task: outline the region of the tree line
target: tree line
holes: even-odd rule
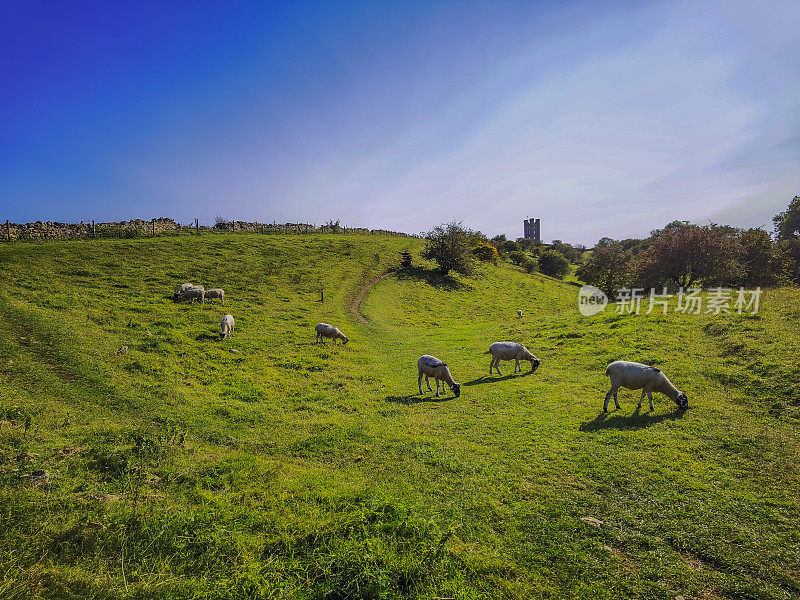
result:
[[[570,262],[578,262],[586,248],[582,246],[575,246],[556,240],[551,245],[535,244],[533,240],[522,238],[515,240],[509,240],[502,234],[489,239],[479,231],[470,230],[458,222],[449,222],[435,227],[422,235],[426,240],[426,246],[421,256],[438,264],[440,273],[446,275],[451,271],[468,275],[472,273],[477,262],[494,263],[507,259],[530,273],[540,272],[551,277],[562,278],[570,271]]]
[[[800,196],[795,196],[787,208],[773,218],[774,231],[772,236],[761,228],[746,229],[717,224],[699,225],[684,221],[673,221],[661,229],[653,230],[648,238],[619,240],[603,237],[590,252],[583,245],[572,245],[556,239],[549,245],[535,244],[533,240],[522,238],[510,241],[504,234],[488,239],[479,231],[473,231],[456,222],[439,225],[422,235],[427,241],[422,257],[437,262],[441,274],[446,275],[451,271],[469,275],[478,261],[494,263],[505,259],[531,273],[540,272],[551,277],[562,278],[570,271],[570,263],[577,265],[576,276],[579,280],[596,286],[612,296],[619,288],[687,288],[700,285],[707,287],[749,287],[800,284]]]
[[[673,221],[662,229],[653,230],[649,238],[618,240],[602,237],[586,261],[575,272],[580,280],[598,287],[609,295],[623,287],[656,288],[666,287],[685,288],[700,285],[708,287],[749,287],[781,285],[791,283],[800,284],[800,196],[795,196],[787,209],[774,217],[774,237],[761,228],[744,229],[720,224],[697,225],[684,221]]]

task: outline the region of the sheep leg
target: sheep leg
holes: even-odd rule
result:
[[[436,379],[436,397],[438,397],[440,396],[439,387],[440,380],[438,378],[434,378]]]
[[[642,402],[645,396],[646,392],[643,388],[638,404],[637,403],[637,408],[641,409]],[[652,411],[652,406],[651,409]]]
[[[426,373],[425,378],[428,391],[433,391],[430,384],[429,377]]]
[[[648,390],[647,393],[649,401],[650,409],[652,411],[654,410],[654,406],[653,401],[652,394],[650,390]]]
[[[515,359],[515,367],[514,372],[515,374],[520,371],[521,371],[520,363],[519,359]]]
[[[619,389],[613,386],[606,395],[604,401],[603,412],[608,412],[608,404],[611,397],[613,396],[614,401],[617,409],[621,409],[617,399],[617,390]]]
[[[421,383],[423,376],[423,372],[420,370],[418,373],[418,380],[419,392],[421,396],[423,393],[422,386],[421,388]]]
[[[492,373],[492,365],[498,374],[502,376],[502,374],[499,368],[499,360],[501,359],[497,358],[499,359],[493,359],[493,362],[491,366],[490,364],[490,376]]]

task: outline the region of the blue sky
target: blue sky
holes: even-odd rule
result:
[[[161,216],[212,223],[216,215],[244,220],[342,223],[417,232],[454,219],[490,235],[520,236],[524,217],[541,217],[544,238],[591,244],[603,236],[636,238],[675,219],[771,228],[771,219],[800,189],[800,2],[693,1],[689,2],[351,2],[345,3],[193,2],[178,3],[24,2],[0,3],[0,218],[13,220],[115,220]]]

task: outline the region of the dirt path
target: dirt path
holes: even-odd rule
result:
[[[362,313],[361,314],[360,307],[362,302],[368,292],[378,281],[391,275],[395,271],[390,271],[378,276],[373,276],[360,287],[348,301],[348,308],[357,318],[360,322],[369,327],[370,323]]]

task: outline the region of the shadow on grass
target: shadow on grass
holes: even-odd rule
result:
[[[596,431],[607,429],[628,430],[645,428],[666,421],[671,421],[681,419],[685,413],[685,411],[678,409],[669,414],[653,415],[650,413],[641,413],[639,408],[637,408],[630,416],[618,415],[611,413],[600,412],[592,421],[583,423],[578,427],[579,431],[588,432]]]
[[[432,286],[437,288],[451,290],[464,290],[470,287],[449,275],[442,275],[439,271],[416,266],[412,266],[397,270],[393,275],[400,280],[406,280],[423,281]]]
[[[409,405],[426,402],[439,402],[454,399],[454,395],[436,397],[433,393],[429,396],[417,394],[401,396],[390,395],[385,398],[385,401],[405,405]]]
[[[196,341],[219,341],[220,337],[218,333],[216,334],[203,333],[195,337]]]
[[[463,386],[471,386],[499,382],[520,377],[524,377],[532,374],[532,371],[523,371],[525,372],[514,374],[510,374],[498,377],[496,376],[485,376],[460,384]]]

